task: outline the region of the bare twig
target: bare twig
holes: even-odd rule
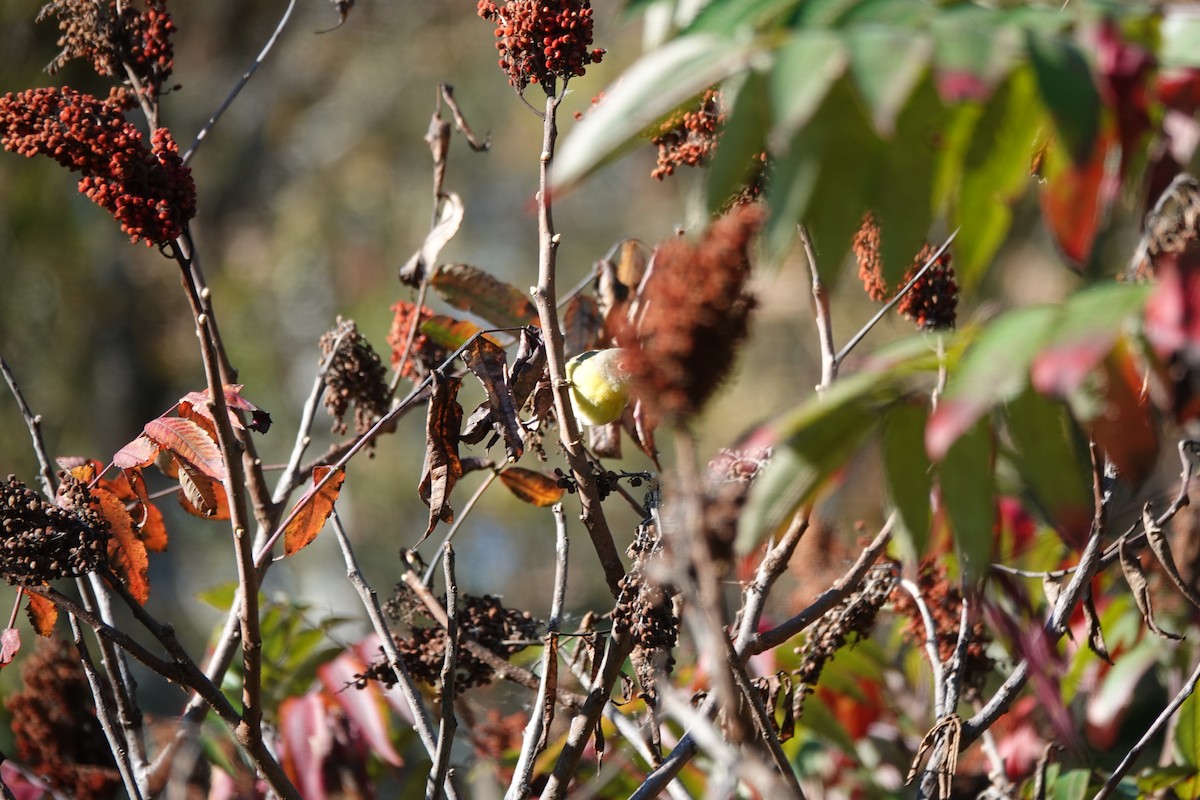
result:
[[[547,96],[545,109],[537,201],[539,230],[539,279],[533,295],[545,341],[548,365],[562,445],[579,490],[583,522],[598,556],[610,591],[615,598],[620,592],[619,582],[625,573],[602,507],[596,485],[580,440],[579,426],[570,403],[565,372],[564,337],[557,313],[556,254],[561,236],[554,231],[548,176],[557,137],[556,115],[560,98]]]
[[[90,656],[82,630],[77,619],[72,613],[68,617],[72,631],[74,641],[94,702],[97,717],[116,763],[126,790],[134,800],[140,800],[143,796],[130,761],[125,739],[114,723],[108,700],[105,695],[101,681]]]
[[[455,518],[426,569],[422,579],[423,583],[429,585],[438,560],[444,553],[455,535],[470,512],[486,491],[499,476],[499,472],[493,468],[460,510],[455,514]]]
[[[296,0],[289,0],[288,5],[269,39],[225,99],[198,133],[193,142],[182,158],[183,163],[187,164],[220,118],[240,93],[263,62],[275,44],[289,20],[296,5]]]
[[[797,229],[809,266],[811,277],[814,315],[818,334],[822,364],[821,382],[817,388],[822,391],[828,388],[836,378],[840,363],[834,347],[828,292],[821,279],[815,252],[807,227],[799,223]]]
[[[377,594],[363,576],[351,543],[336,509],[329,518],[345,562],[348,578],[358,593],[402,694],[409,706],[416,731],[427,753],[433,758],[438,748],[429,712],[398,651],[393,636],[381,609]],[[448,782],[445,787],[447,797],[457,797],[457,792],[452,783]]]
[[[40,470],[39,474],[44,494],[49,500],[53,500],[55,493],[55,474],[49,460],[41,430],[41,415],[35,415],[27,403],[12,372],[5,360],[0,355],[0,370],[11,392],[29,431],[34,451],[39,463]]]
[[[530,794],[534,762],[544,739],[547,708],[551,713],[555,703],[551,693],[557,691],[557,639],[560,631],[566,592],[568,545],[566,521],[561,503],[553,505],[556,535],[556,566],[554,586],[542,663],[542,673],[537,696],[529,721],[525,729],[522,747],[505,800],[520,800]]]
[[[454,570],[455,562],[453,546],[447,544],[444,548],[443,559],[446,593],[447,620],[445,628],[446,642],[444,663],[440,678],[440,690],[441,716],[432,769],[427,782],[426,800],[440,800],[449,769],[451,749],[457,725],[454,709],[456,686],[455,676],[457,668],[458,636],[458,588]]]
[[[944,672],[938,649],[936,624],[918,586],[908,578],[899,581],[899,587],[910,595],[921,617],[925,630],[924,646],[933,674],[933,684],[935,693],[934,708],[934,719],[940,719],[946,712]]]

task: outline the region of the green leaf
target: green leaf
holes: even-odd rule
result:
[[[740,0],[736,2],[710,2],[683,31],[686,34],[707,32],[726,35],[732,32],[746,29],[761,31],[778,23],[795,7],[800,0]]]
[[[1026,30],[1026,44],[1044,102],[1057,123],[1057,128],[1077,164],[1086,164],[1090,158],[1099,125],[1101,101],[1086,60],[1077,46],[1060,36],[1044,36]]]
[[[1052,306],[1033,306],[1010,312],[991,322],[968,349],[951,375],[941,403],[927,426],[926,441],[928,452],[937,461],[957,438],[994,405],[1016,396],[1028,385],[1029,368],[1058,317],[1058,309]]]
[[[871,113],[871,119],[880,136],[891,137],[896,118],[926,70],[933,51],[933,40],[925,34],[900,28],[871,26],[849,31],[845,38],[850,55],[850,71],[861,95]]]
[[[828,478],[850,458],[870,433],[888,406],[900,398],[900,387],[895,374],[864,373],[840,381],[822,398],[813,398],[771,427],[778,442],[765,472],[754,482],[745,512],[741,516],[736,546],[739,553],[747,553],[786,523],[798,508],[813,500]]]
[[[942,498],[950,520],[963,574],[968,581],[975,582],[985,575],[991,559],[996,512],[993,463],[993,438],[990,425],[982,419],[954,443],[939,464],[938,471]]]
[[[883,437],[883,451],[888,490],[897,511],[900,524],[897,533],[907,552],[905,557],[914,563],[924,555],[928,541],[930,524],[931,465],[925,451],[924,440],[927,415],[922,402],[899,403],[891,409],[884,424]]]
[[[709,168],[706,192],[710,212],[719,212],[747,183],[762,166],[758,156],[764,151],[769,118],[766,76],[756,71],[750,71],[732,99],[732,105],[715,155]]]
[[[788,147],[798,132],[809,122],[835,81],[842,77],[849,62],[849,55],[840,37],[835,33],[823,30],[800,30],[779,49],[771,72],[769,88],[773,115],[773,122],[770,134],[771,149],[777,158],[786,154]]]
[[[537,318],[536,309],[526,293],[476,267],[466,264],[442,264],[434,271],[429,284],[445,301],[458,308],[476,315],[498,327],[518,327],[530,324]]]
[[[967,289],[977,284],[1006,236],[1012,221],[1010,203],[1028,183],[1030,165],[1039,132],[1048,124],[1043,105],[1037,101],[1035,80],[1027,67],[1013,72],[988,101],[974,124],[969,146],[963,154],[962,177],[956,205],[951,208],[953,224],[961,229],[955,245],[955,266],[960,285]]]
[[[560,191],[573,185],[627,149],[639,143],[643,133],[669,113],[712,86],[745,69],[766,47],[759,41],[735,41],[715,36],[697,34],[676,39],[643,57],[623,74],[621,81],[608,92],[603,101],[564,138],[552,167],[552,188]]]
[[[1092,515],[1091,478],[1090,458],[1082,446],[1076,427],[1065,405],[1042,396],[1030,387],[1006,405],[1006,428],[1013,443],[1015,466],[1049,521],[1071,539],[1069,532],[1085,537]]]
[[[1051,788],[1053,800],[1082,800],[1086,797],[1092,771],[1085,769],[1075,769],[1059,775]]]
[[[1194,692],[1184,702],[1179,709],[1175,732],[1175,746],[1179,755],[1186,763],[1194,768],[1200,768],[1200,695]]]

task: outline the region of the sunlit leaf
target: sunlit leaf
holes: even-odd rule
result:
[[[108,560],[115,573],[128,588],[132,596],[144,604],[149,597],[148,569],[149,563],[145,545],[134,530],[133,522],[121,499],[108,490],[97,487],[92,489],[93,502],[110,526],[110,537],[108,543]]]
[[[462,471],[458,450],[459,434],[463,410],[456,400],[457,393],[462,384],[461,379],[443,376],[435,371],[433,378],[433,389],[429,404],[426,428],[426,455],[424,472],[418,488],[419,497],[430,507],[429,525],[416,544],[420,544],[432,532],[438,521],[452,522],[455,514],[449,503],[450,494]]]
[[[302,696],[285,699],[279,708],[279,733],[283,751],[282,766],[303,797],[309,800],[324,800],[327,796],[324,778],[326,762],[334,747],[334,726],[330,725],[326,708],[326,701],[322,693],[313,691]]]
[[[210,521],[224,521],[230,519],[230,511],[228,503],[228,496],[222,483],[214,481],[198,471],[184,465],[178,465],[177,475],[180,485],[180,491],[177,495],[180,506],[191,515]]]
[[[49,638],[52,634],[58,617],[58,607],[51,601],[39,595],[30,593],[26,607],[26,612],[35,631],[38,635]]]
[[[374,683],[369,682],[362,688],[357,687],[358,680],[357,676],[367,671],[367,667],[352,650],[346,650],[342,655],[318,668],[317,673],[322,683],[353,724],[361,731],[373,754],[394,766],[403,766],[403,760],[392,744],[384,711],[384,701]]]
[[[345,472],[339,468],[334,476],[320,485],[332,468],[328,466],[319,466],[314,468],[312,475],[313,485],[297,502],[297,506],[300,510],[284,531],[284,555],[291,555],[311,543],[320,532],[332,511],[345,479]]]
[[[436,263],[439,254],[444,247],[456,234],[460,228],[464,217],[464,207],[460,197],[455,192],[443,193],[437,221],[427,235],[421,247],[400,270],[399,276],[402,283],[415,287],[419,285]]]
[[[822,30],[799,30],[778,50],[770,77],[769,88],[773,114],[772,125],[769,135],[772,150],[780,156],[799,131],[808,123],[835,81],[843,75],[849,63],[849,56],[841,37],[834,32]]]
[[[147,466],[155,461],[161,449],[154,441],[144,434],[140,435],[120,449],[113,458],[114,465],[125,470],[138,469]]]
[[[1091,158],[1081,164],[1070,163],[1049,172],[1039,194],[1044,220],[1062,252],[1076,269],[1083,271],[1089,263],[1099,227],[1107,212],[1119,183],[1113,174],[1119,163],[1111,157],[1117,144],[1112,134],[1100,138],[1092,150]]]
[[[224,465],[220,450],[216,443],[202,427],[192,420],[176,417],[162,417],[149,421],[144,428],[144,433],[162,448],[169,451],[181,462],[186,462],[215,480],[222,481],[226,478]]]
[[[247,427],[260,433],[267,433],[271,424],[271,419],[268,413],[246,399],[241,394],[243,384],[226,384],[223,391],[231,425],[238,430]],[[208,401],[210,396],[210,390],[190,392],[180,399],[176,409],[179,416],[196,421],[208,430],[214,430],[215,421],[212,416]],[[251,414],[251,421],[248,426],[244,426],[237,410]]]
[[[498,279],[487,272],[467,264],[456,263],[440,265],[430,278],[430,285],[445,301],[458,308],[477,315],[497,327],[517,327],[537,323],[537,312],[527,293]]]
[[[551,506],[561,499],[565,491],[559,484],[557,480],[539,472],[519,467],[510,467],[499,474],[500,481],[517,497],[523,501],[539,507]]]
[[[448,351],[456,350],[482,331],[479,327],[468,321],[456,319],[446,315],[435,315],[420,325],[420,332],[429,338],[436,345]]]

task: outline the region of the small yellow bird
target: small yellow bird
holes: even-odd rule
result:
[[[580,423],[593,426],[606,425],[619,419],[629,401],[631,376],[625,362],[626,350],[619,348],[586,351],[568,360],[565,367],[573,410]]]

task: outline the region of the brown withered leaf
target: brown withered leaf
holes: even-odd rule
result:
[[[437,222],[427,235],[421,247],[400,270],[399,277],[401,282],[414,288],[418,287],[435,264],[442,249],[456,234],[460,228],[464,215],[464,207],[460,198],[456,193],[444,193],[444,201],[441,206]]]
[[[1146,503],[1143,509],[1142,520],[1148,544],[1177,590],[1196,608],[1200,608],[1200,599],[1179,573],[1168,542],[1161,528],[1156,521],[1150,504]]]
[[[52,635],[58,616],[57,606],[51,601],[39,595],[29,593],[26,612],[36,633],[47,638]]]
[[[243,384],[226,384],[223,389],[230,422],[236,429],[248,428],[260,433],[266,433],[269,429],[272,421],[269,414],[241,396]],[[207,430],[215,432],[215,422],[208,404],[210,394],[209,389],[190,392],[180,399],[177,405],[177,412],[180,417],[191,419],[202,425]],[[251,415],[250,425],[244,425],[240,416],[236,411],[242,411]]]
[[[321,482],[332,468],[328,466],[319,466],[313,469],[313,487],[296,502],[300,510],[284,531],[284,555],[291,555],[311,543],[317,537],[331,513],[345,479],[345,472],[341,469],[320,487]]]
[[[554,719],[558,684],[559,638],[557,632],[550,632],[547,637],[546,650],[544,683],[546,690],[541,711],[542,717],[542,725],[541,736],[534,752],[541,752],[548,745],[551,727]]]
[[[226,478],[225,469],[220,450],[216,443],[205,429],[192,420],[176,417],[160,417],[147,423],[144,428],[144,433],[159,446],[171,452],[181,464],[189,464],[215,480],[222,481]]]
[[[125,507],[124,503],[115,493],[100,487],[96,487],[91,490],[94,504],[110,525],[110,536],[108,544],[108,561],[119,579],[123,581],[134,598],[144,604],[149,596],[148,569],[148,557],[145,545],[134,530],[133,521]]]
[[[430,284],[444,301],[460,309],[476,315],[498,327],[517,327],[536,323],[537,313],[527,294],[476,267],[466,264],[442,264],[432,274]]]
[[[565,351],[570,354],[578,354],[594,349],[598,349],[601,345],[602,318],[596,300],[589,295],[576,295],[568,303],[563,312],[563,330]]]
[[[492,342],[478,337],[463,352],[462,357],[467,366],[483,385],[491,411],[492,423],[499,431],[503,439],[508,460],[514,462],[523,454],[523,443],[514,398],[508,380],[504,350]]]
[[[1094,603],[1094,599],[1090,584],[1085,591],[1082,605],[1088,632],[1088,644],[1091,651],[1108,663],[1113,663],[1105,642],[1101,625]]]
[[[627,318],[629,307],[647,271],[646,246],[634,239],[626,239],[614,246],[610,252],[610,256],[598,262],[596,287],[598,311],[610,335],[621,328]]]
[[[139,469],[153,463],[159,455],[161,448],[151,439],[143,433],[121,448],[115,455],[113,459],[114,465],[123,470]]]
[[[462,466],[458,452],[459,433],[462,419],[462,409],[456,399],[462,380],[445,376],[435,371],[432,375],[432,393],[429,403],[426,431],[426,454],[424,472],[418,488],[419,497],[431,508],[428,527],[414,547],[426,539],[439,521],[452,522],[455,514],[448,500],[455,484],[462,474]]]
[[[1128,546],[1126,538],[1122,537],[1119,542],[1119,556],[1123,573],[1132,591],[1136,603],[1149,629],[1160,637],[1170,640],[1182,640],[1182,636],[1161,629],[1154,620],[1151,601],[1149,586],[1140,562],[1136,554],[1131,552]]]
[[[593,426],[588,426],[588,432],[590,448],[597,457],[604,458],[620,459],[622,455],[621,444],[621,422],[617,421],[605,425]]]
[[[537,507],[544,507],[552,505],[561,499],[565,491],[555,479],[536,471],[514,466],[510,467],[499,474],[499,480],[518,498]]]
[[[181,505],[191,514],[205,519],[218,520],[224,512],[224,519],[229,519],[227,499],[223,485],[215,481],[185,462],[179,462],[178,476],[181,492],[179,496]]]
[[[517,353],[513,360],[509,379],[515,406],[520,410],[531,395],[539,382],[547,373],[546,352],[539,328],[527,327],[521,331]]]

